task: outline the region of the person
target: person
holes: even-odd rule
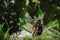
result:
[[[32,29],[32,36],[38,35],[39,37],[41,34],[43,29],[42,28],[41,20],[37,20],[35,24]]]

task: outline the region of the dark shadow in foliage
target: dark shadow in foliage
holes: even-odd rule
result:
[[[8,25],[6,24],[4,24],[2,30],[4,33],[8,30]]]
[[[10,35],[17,32],[18,30],[19,32],[19,26],[18,25],[14,25],[9,31],[9,33]]]

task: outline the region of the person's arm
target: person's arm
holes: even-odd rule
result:
[[[32,35],[33,37],[36,29],[36,22],[32,28]]]
[[[32,28],[33,30],[37,25],[37,24],[36,22]]]
[[[37,24],[36,22],[32,29],[32,35],[34,35],[36,31]]]

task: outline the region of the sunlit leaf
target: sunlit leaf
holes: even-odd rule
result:
[[[22,26],[26,24],[26,22],[23,18],[21,21],[20,19],[20,26]]]
[[[57,20],[53,21],[52,20],[49,24],[49,26],[55,26],[53,25],[57,24]]]
[[[43,15],[43,11],[39,8],[38,13],[39,16],[42,16]]]
[[[39,0],[32,0],[32,2],[37,2]]]

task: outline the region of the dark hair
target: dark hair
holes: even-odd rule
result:
[[[41,22],[41,20],[37,20],[40,22]]]

